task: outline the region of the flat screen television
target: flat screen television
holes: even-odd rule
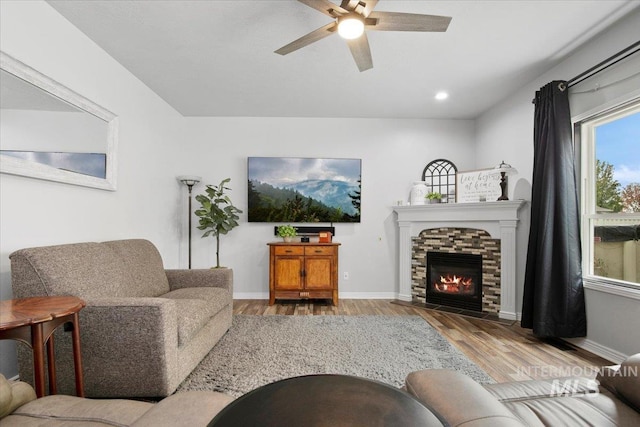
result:
[[[336,223],[359,223],[361,215],[361,159],[352,159],[269,157],[248,157],[248,222],[284,222],[307,223],[327,222]]]

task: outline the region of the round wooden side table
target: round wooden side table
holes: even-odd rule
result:
[[[34,377],[35,389],[37,397],[45,396],[44,349],[46,343],[49,380],[49,394],[57,394],[53,332],[61,325],[68,323],[72,324],[72,337],[76,392],[77,396],[84,397],[83,379],[79,327],[79,311],[87,304],[79,298],[71,296],[54,296],[52,297],[35,297],[0,301],[0,340],[9,339],[19,340],[31,346],[33,351]]]

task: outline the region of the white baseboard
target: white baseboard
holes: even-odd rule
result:
[[[620,363],[629,357],[628,355],[622,353],[588,339],[584,338],[567,338],[564,340],[578,347],[588,351],[603,358],[611,361],[616,364]]]
[[[394,294],[396,299],[406,302],[412,302],[412,297],[411,295],[397,294],[398,293]]]
[[[234,292],[233,297],[233,299],[242,300],[252,300],[250,299],[259,300],[268,300],[269,298],[269,293],[267,292]]]
[[[397,295],[395,292],[342,292],[338,294],[340,299],[396,299]],[[233,298],[239,300],[248,299],[265,300],[269,299],[269,292],[234,292]]]
[[[500,312],[499,310],[498,317],[501,319],[512,320],[516,321],[518,317],[516,313],[511,312],[507,312],[502,310]]]
[[[391,300],[396,299],[397,295],[395,292],[343,292],[339,294],[339,298],[342,299],[387,299]]]

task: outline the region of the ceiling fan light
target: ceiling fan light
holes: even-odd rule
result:
[[[338,32],[341,37],[348,40],[355,39],[359,37],[363,34],[364,30],[364,20],[360,17],[351,15],[344,18],[338,19]]]

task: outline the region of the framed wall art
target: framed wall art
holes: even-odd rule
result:
[[[493,168],[484,169],[460,172],[456,172],[456,203],[472,203],[490,201],[497,201],[502,194],[500,183],[501,175]]]

